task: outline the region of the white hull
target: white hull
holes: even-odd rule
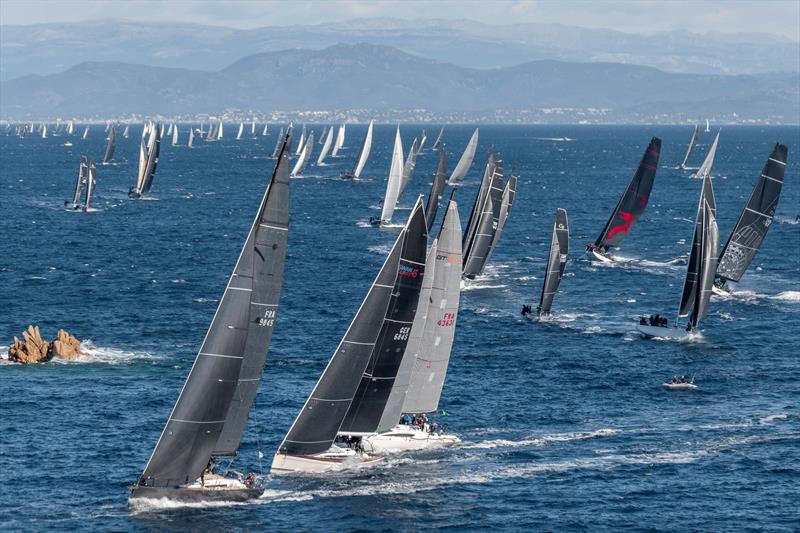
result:
[[[677,390],[691,390],[696,389],[699,387],[692,383],[663,383],[663,387],[668,389]]]
[[[687,339],[691,336],[691,332],[686,331],[682,329],[674,327],[664,327],[644,325],[640,324],[636,326],[637,331],[648,337],[654,338],[655,337],[659,338],[676,339],[680,340]]]
[[[271,473],[277,475],[286,475],[298,473],[319,473],[371,466],[383,459],[379,457],[373,457],[363,453],[358,453],[351,449],[341,448],[334,445],[329,451],[318,454],[305,456],[297,456],[275,453],[271,467]]]
[[[362,438],[362,441],[365,449],[374,453],[382,454],[406,451],[439,448],[453,445],[462,441],[456,436],[447,434],[430,433],[419,428],[407,425],[398,425],[385,433]]]
[[[716,286],[718,285],[713,285],[712,287],[712,291],[715,295],[724,297],[731,296],[732,292],[730,289],[725,286],[721,287]]]
[[[595,259],[602,262],[609,263],[613,263],[614,259],[610,256],[602,254],[597,251],[593,249],[594,250],[590,250],[590,255]]]

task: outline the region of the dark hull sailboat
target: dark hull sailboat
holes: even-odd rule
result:
[[[65,201],[64,205],[67,210],[79,210],[81,207],[81,200],[83,196],[83,192],[87,184],[88,178],[88,162],[86,156],[81,156],[79,167],[79,174],[77,178],[74,194],[72,201]]]
[[[289,135],[287,134],[274,171],[208,331],[172,412],[139,480],[131,489],[131,499],[161,497],[185,501],[243,500],[256,497],[263,492],[254,476],[215,474],[213,465],[217,459],[236,456],[254,398],[261,379],[275,323],[282,285],[288,232],[290,184],[288,166]]]
[[[778,142],[768,158],[749,198],[729,238],[721,252],[716,274],[715,292],[730,292],[726,284],[728,281],[738,283],[748,268],[761,246],[772,223],[779,201],[783,183],[788,153],[788,147]]]
[[[661,147],[661,139],[653,137],[645,151],[638,168],[596,241],[587,245],[587,251],[596,259],[609,263],[614,260],[607,252],[613,247],[618,247],[644,212],[649,200],[656,173]]]

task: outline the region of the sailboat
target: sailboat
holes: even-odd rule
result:
[[[194,128],[190,127],[189,130],[189,136],[188,140],[187,147],[191,148],[193,147],[194,137],[195,137],[194,132]]]
[[[113,124],[109,132],[107,147],[102,163],[102,164],[106,164],[110,163],[112,159],[115,151],[116,139],[116,128]]]
[[[94,161],[91,161],[88,167],[88,171],[86,187],[86,193],[85,200],[83,206],[83,211],[86,212],[90,211],[90,206],[93,195],[96,185],[96,166]]]
[[[166,133],[167,136],[171,136],[172,134],[174,123],[171,122],[169,125],[167,130]]]
[[[396,132],[392,158],[389,171],[386,190],[381,214],[380,218],[374,217],[370,217],[370,222],[375,225],[386,225],[390,224],[395,209],[401,185],[403,166],[403,154],[402,141],[398,125]]]
[[[432,151],[436,151],[437,150],[441,147],[442,139],[444,128],[441,128],[439,133],[432,147]]]
[[[695,124],[693,132],[683,160],[678,168],[685,170],[689,169],[688,164],[690,158],[696,145],[697,139],[699,135],[700,127],[698,124]]]
[[[761,246],[772,223],[779,201],[783,183],[788,153],[788,146],[777,143],[765,163],[762,171],[740,216],[720,254],[714,288],[714,292],[725,294],[732,290],[725,284],[729,281],[738,283],[748,268]]]
[[[158,124],[149,123],[145,128],[140,146],[139,167],[135,184],[129,189],[128,196],[131,198],[137,199],[142,197],[150,191],[158,162],[159,158],[161,139],[161,130],[164,128],[159,128]],[[145,143],[145,135],[147,139]]]
[[[705,131],[706,133],[710,133],[710,126],[709,119],[706,119],[706,124]]]
[[[661,147],[661,140],[654,136],[648,145],[636,171],[626,189],[621,196],[615,208],[596,241],[587,245],[587,252],[595,259],[605,262],[614,262],[613,258],[607,251],[612,247],[618,247],[633,226],[643,213],[648,203],[656,173]]]
[[[381,458],[368,455],[358,443],[361,435],[372,435],[377,426],[408,340],[423,281],[427,234],[422,203],[418,201],[343,338],[274,456],[271,469],[272,474],[319,472],[373,464]]]
[[[643,318],[637,326],[637,330],[646,336],[681,340],[689,338],[707,312],[717,267],[719,236],[716,218],[716,206],[711,178],[707,175],[703,181],[697,212],[692,245],[677,318],[671,328],[666,325],[648,324]],[[685,330],[679,327],[679,318],[689,317]]]
[[[291,173],[291,177],[296,177],[302,174],[307,165],[309,160],[310,160],[313,149],[314,139],[313,131],[306,139],[299,156]]]
[[[172,146],[177,146],[178,144],[178,128],[177,124],[174,124],[173,127],[171,143]]]
[[[216,135],[215,136],[216,140],[221,140],[223,137],[223,124],[221,120],[220,120],[216,131]]]
[[[89,126],[87,125],[84,130],[83,134],[82,135],[82,140],[84,140],[88,138],[89,130]]]
[[[322,145],[327,137],[327,135],[329,127],[327,126],[323,126],[323,129],[318,140],[318,144]]]
[[[342,175],[343,178],[348,179],[355,179],[360,178],[363,169],[366,164],[370,154],[372,144],[373,130],[373,122],[372,119],[369,123],[356,164],[354,167],[352,172],[347,172]]]
[[[717,148],[721,130],[719,130],[702,164],[692,178],[703,179],[707,176],[710,176]]]
[[[72,135],[74,131],[74,123],[71,119],[68,123],[67,129],[66,131],[67,135]]]
[[[433,448],[451,445],[461,441],[457,436],[436,430],[436,424],[421,421],[427,420],[427,414],[437,412],[452,349],[460,298],[461,260],[461,229],[456,202],[450,199],[438,237],[432,243],[427,257],[423,282],[408,342],[388,399],[375,435],[363,437],[363,447],[376,453]]]
[[[427,135],[426,130],[423,129],[420,137],[420,141],[417,150],[417,154],[419,154],[423,153],[428,138]]]
[[[251,120],[251,130],[250,135],[253,137],[257,136],[256,135],[256,123],[254,119],[252,122]]]
[[[537,310],[538,318],[549,316],[554,298],[564,274],[568,258],[569,240],[569,232],[567,212],[564,208],[557,208],[551,239],[551,243],[540,300]],[[523,309],[523,315],[527,313]]]
[[[339,128],[339,129],[336,133],[336,141],[333,145],[333,150],[331,153],[331,157],[338,157],[339,153],[339,149],[340,151],[344,145],[344,132],[345,128],[343,123]]]
[[[277,158],[278,155],[282,144],[282,139],[284,135],[284,131],[283,127],[281,127],[273,152],[271,156],[273,158]]]
[[[321,151],[317,161],[317,165],[323,165],[325,160],[332,145],[333,141],[333,131],[334,129],[332,125],[331,127],[327,129],[327,133],[325,135],[324,143]]]
[[[448,181],[449,185],[454,186],[465,177],[470,168],[476,152],[479,130],[476,128],[467,145],[461,157]]]
[[[268,125],[266,122],[262,131],[262,136],[267,136],[268,134]]]
[[[123,137],[123,138],[127,139],[129,136],[129,125],[126,124],[122,135]]]
[[[400,184],[400,188],[398,192],[398,198],[402,195],[414,171],[416,165],[417,151],[418,145],[417,138],[415,138],[410,149],[402,170],[402,178]]]
[[[304,124],[301,131],[301,135],[298,142],[298,146],[296,150],[295,155],[300,155],[303,151],[305,147],[306,135],[306,127]]]
[[[47,138],[47,125],[45,124],[42,125],[41,135],[42,139]]]
[[[79,173],[76,182],[74,194],[72,201],[64,201],[65,208],[69,210],[79,210],[81,206],[81,200],[83,196],[83,191],[86,185],[88,178],[88,162],[86,156],[81,156],[79,167]]]
[[[243,122],[240,122],[239,128],[238,128],[236,136],[236,140],[240,140],[242,136],[244,125],[243,127]]]
[[[446,163],[446,156],[443,146],[440,150],[440,155],[437,170],[433,180],[426,207],[425,213],[428,231],[430,232],[435,220],[441,201],[447,178]]]
[[[291,138],[287,134],[276,166],[211,324],[164,429],[138,481],[131,489],[131,502],[139,498],[164,498],[187,501],[242,501],[260,496],[264,489],[255,477],[214,472],[217,460],[236,457],[254,399],[261,380],[276,318],[282,284],[287,245],[290,188],[288,150]]]

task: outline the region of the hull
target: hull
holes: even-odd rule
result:
[[[651,338],[684,339],[688,339],[692,333],[675,327],[664,327],[644,325],[637,325],[636,329],[646,337]]]
[[[602,254],[595,250],[589,250],[590,258],[603,262],[608,263],[613,263],[614,259],[610,255]]]
[[[725,285],[719,286],[721,285],[714,284],[712,288],[713,295],[721,296],[725,297],[731,295],[733,291]]]
[[[385,433],[363,438],[364,448],[374,453],[383,454],[398,452],[439,448],[453,445],[462,442],[456,435],[429,433],[419,428],[406,425],[399,425]]]
[[[664,383],[661,385],[665,388],[673,390],[691,390],[696,389],[699,387],[692,383]]]
[[[362,453],[357,453],[350,449],[339,448],[334,445],[329,451],[315,455],[299,456],[276,453],[271,466],[271,473],[275,475],[286,475],[308,473],[320,473],[372,466],[383,459],[379,457],[375,457]]]
[[[209,474],[205,483],[201,484],[199,480],[191,484],[174,487],[155,487],[138,485],[131,488],[131,494],[129,502],[139,499],[157,499],[164,498],[175,501],[190,502],[213,502],[224,501],[239,502],[257,498],[265,491],[262,487],[248,486],[238,480]]]

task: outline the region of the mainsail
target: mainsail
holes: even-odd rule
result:
[[[239,128],[238,128],[236,136],[236,140],[240,140],[242,136],[244,127],[243,122],[240,122]]]
[[[157,165],[159,156],[161,139],[160,134],[161,129],[156,125],[150,123],[144,126],[140,148],[139,164],[136,182],[131,188],[129,192],[129,197],[138,198],[145,194],[150,190]]]
[[[96,166],[93,160],[89,165],[87,178],[86,189],[86,195],[83,207],[83,211],[89,211],[91,202],[96,184]]]
[[[324,161],[327,156],[332,144],[333,140],[333,134],[334,128],[332,125],[327,131],[322,149],[318,158],[317,163],[319,165],[323,165]]]
[[[146,486],[171,487],[191,482],[198,478],[213,455],[229,455],[236,452],[261,375],[273,328],[282,284],[287,240],[289,195],[288,156],[284,148],[263,197],[257,214],[202,345],[165,427],[144,470],[140,483]],[[283,146],[288,146],[288,134]]]
[[[122,136],[127,139],[129,136],[129,125],[126,124]]]
[[[368,363],[362,375],[361,382],[339,430],[340,435],[360,435],[371,434],[375,432],[383,412],[408,341],[417,307],[423,278],[427,244],[427,233],[422,202],[420,197],[414,207],[406,229],[398,273],[391,299]]]
[[[387,185],[380,222],[387,225],[391,220],[395,209],[401,186],[403,165],[403,154],[402,141],[399,126],[397,128],[389,174],[387,181]]]
[[[79,174],[77,178],[73,199],[71,203],[65,202],[67,207],[71,209],[79,209],[81,199],[83,194],[83,190],[86,184],[88,173],[88,164],[86,156],[81,156],[79,167]]]
[[[717,148],[721,129],[716,135],[714,140],[702,164],[694,176],[694,177],[699,179],[703,179],[707,176],[711,176],[711,170],[714,160],[715,155]]]
[[[423,129],[422,133],[421,134],[419,145],[417,149],[418,154],[423,152],[427,141],[427,135],[426,130]]]
[[[462,248],[465,258],[470,247],[475,235],[482,210],[495,172],[496,164],[493,152],[490,151],[481,182],[478,193],[474,202],[462,241]]]
[[[82,135],[82,139],[84,140],[88,138],[89,130],[89,126],[87,125],[84,130],[83,134]]]
[[[470,168],[476,152],[479,131],[477,127],[467,145],[459,161],[449,179],[449,183],[451,186],[462,180],[466,175]]]
[[[465,277],[473,278],[480,273],[485,263],[486,255],[493,237],[492,218],[494,206],[491,196],[487,196],[482,209],[473,242],[472,251],[463,259],[463,273]]]
[[[441,128],[439,133],[432,147],[432,150],[435,151],[439,149],[441,145],[444,128]]]
[[[105,164],[109,163],[113,158],[116,142],[116,127],[112,125],[110,131],[106,151],[102,163]]]
[[[550,248],[540,301],[537,311],[539,316],[549,315],[554,297],[557,291],[564,273],[568,255],[569,229],[566,209],[558,208],[553,228]]]
[[[417,138],[415,138],[410,149],[402,170],[402,177],[398,194],[398,198],[401,196],[407,185],[414,171],[416,164],[416,159],[418,152],[418,147]]]
[[[696,145],[697,139],[699,134],[700,128],[699,124],[695,124],[693,132],[688,147],[683,160],[679,167],[682,169],[688,169],[687,165],[690,158]]]
[[[301,135],[298,142],[298,146],[296,150],[295,155],[300,155],[304,149],[305,145],[306,135],[306,127],[304,124],[301,131]]]
[[[337,135],[335,146],[336,151],[342,149],[344,145],[346,134],[346,124],[342,123],[338,130]]]
[[[770,227],[779,202],[784,178],[788,152],[788,146],[778,143],[773,149],[764,166],[745,207],[721,252],[716,275],[723,283],[730,280],[738,283],[758,251]]]
[[[190,148],[193,147],[194,137],[195,137],[194,133],[194,129],[190,127],[189,132],[189,137],[187,146]]]
[[[359,178],[369,157],[372,143],[373,129],[373,121],[370,120],[360,152],[359,157],[353,171],[353,178]]]
[[[602,252],[619,245],[630,230],[643,213],[648,203],[655,177],[660,153],[661,140],[653,136],[646,150],[635,173],[603,229],[593,245]]]
[[[445,150],[441,148],[438,166],[431,188],[425,212],[428,231],[430,231],[434,223],[441,201],[447,178],[446,169],[446,161]]]
[[[503,231],[505,225],[512,210],[516,192],[517,179],[515,175],[510,175],[503,190],[499,213],[496,219],[494,234],[484,262],[484,266],[491,256],[498,243]]]
[[[505,191],[503,185],[503,162],[497,159],[489,168],[487,164],[487,173],[491,168],[492,174],[487,182],[488,187],[485,191],[480,210],[476,212],[476,223],[474,227],[474,233],[465,240],[462,246],[464,257],[464,274],[468,277],[473,277],[481,272],[489,256],[492,243],[497,229]],[[491,214],[488,222],[483,221],[487,211],[483,206],[491,199]],[[513,196],[509,195],[508,201],[513,201]],[[485,239],[488,230],[489,240]]]
[[[179,137],[178,128],[177,124],[174,124],[173,127],[171,143],[172,146],[177,146]]]
[[[262,136],[267,136],[268,132],[268,125],[266,122],[262,131]],[[279,135],[279,138],[283,136],[281,135]]]

